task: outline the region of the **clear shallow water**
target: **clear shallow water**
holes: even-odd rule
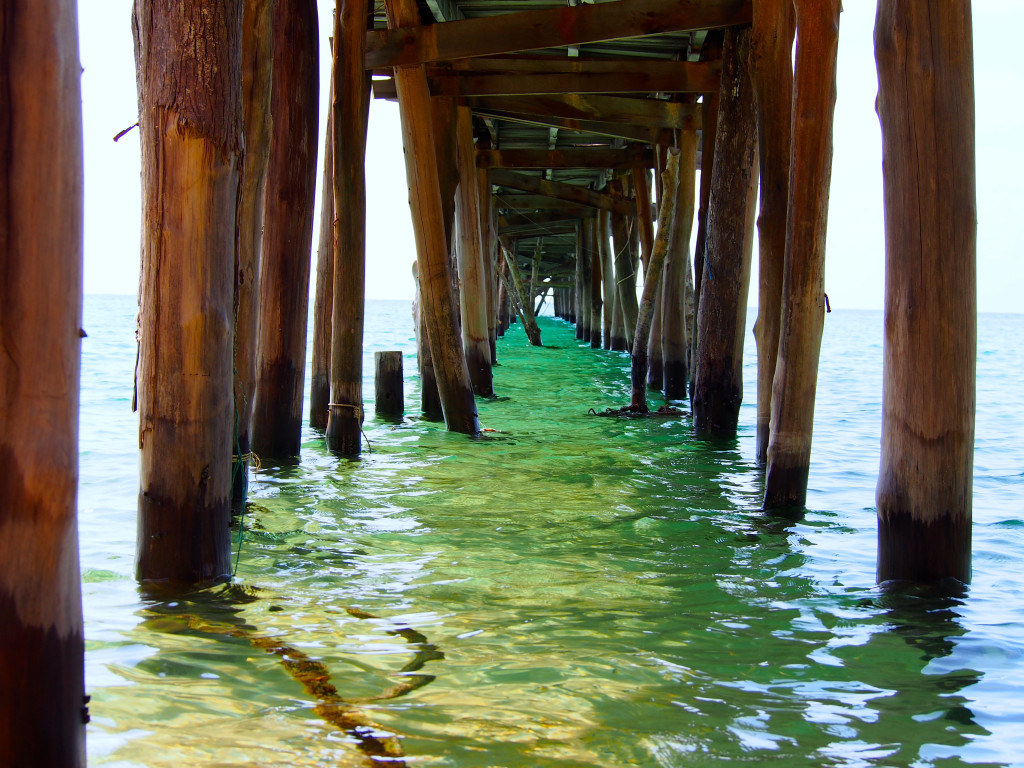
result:
[[[974,582],[961,596],[885,595],[874,588],[874,497],[880,425],[881,313],[837,311],[826,318],[807,516],[798,524],[767,518],[758,511],[763,482],[752,462],[754,406],[744,404],[738,440],[713,444],[691,438],[689,417],[642,421],[593,418],[586,411],[628,403],[627,357],[582,347],[562,321],[541,319],[547,349],[530,349],[517,325],[500,344],[495,389],[506,399],[480,402],[482,423],[497,431],[475,441],[417,419],[414,346],[407,302],[370,302],[365,372],[377,348],[406,351],[408,419],[399,427],[367,417],[366,432],[373,449],[357,461],[336,459],[309,430],[298,465],[264,468],[254,479],[234,591],[219,588],[166,600],[141,598],[132,579],[137,486],[136,423],[130,410],[135,310],[132,298],[87,297],[83,365],[80,521],[87,643],[87,686],[94,699],[88,737],[91,763],[116,766],[369,765],[375,749],[423,766],[674,766],[781,760],[782,765],[901,766],[1024,765],[1024,394],[1017,378],[1024,365],[1024,316],[982,316],[979,327]],[[753,343],[747,344],[747,400],[753,400]]]

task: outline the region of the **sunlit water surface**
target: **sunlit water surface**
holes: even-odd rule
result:
[[[135,306],[129,297],[87,297],[82,392],[80,521],[91,719],[88,735],[91,764],[114,766],[306,766],[392,764],[432,766],[684,766],[729,761],[791,765],[893,766],[1024,765],[1024,394],[1024,315],[980,317],[973,584],[959,595],[885,594],[875,587],[874,489],[878,470],[881,386],[881,313],[846,311],[827,315],[817,400],[808,512],[799,523],[773,519],[759,512],[764,480],[753,462],[754,343],[746,344],[746,396],[738,439],[714,444],[693,439],[689,416],[625,421],[587,413],[627,403],[628,360],[623,354],[589,350],[563,321],[541,318],[546,349],[529,348],[518,325],[499,343],[498,400],[479,402],[486,437],[473,440],[419,419],[413,335],[407,302],[370,302],[366,341],[367,450],[359,460],[337,459],[308,428],[298,464],[264,467],[254,478],[237,564],[236,589],[220,587],[173,599],[142,598],[132,577],[137,485],[137,426],[131,410]],[[398,426],[372,414],[372,353],[385,348],[405,351],[407,418]]]

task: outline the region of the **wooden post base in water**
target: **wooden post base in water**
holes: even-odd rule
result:
[[[401,419],[404,413],[404,384],[402,354],[400,351],[377,351],[375,355],[375,411],[378,416]]]

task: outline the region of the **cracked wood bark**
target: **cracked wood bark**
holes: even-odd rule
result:
[[[447,429],[474,435],[480,431],[475,401],[458,329],[458,309],[451,291],[451,277],[444,227],[430,98],[423,66],[396,67],[395,76],[398,92],[414,231],[416,239],[423,312]],[[386,0],[389,26],[414,26],[418,24],[418,14],[414,0]]]
[[[737,425],[742,395],[742,362],[757,186],[757,146],[753,88],[748,67],[750,29],[729,29],[724,37],[722,88],[720,94],[720,110],[715,143],[716,159],[711,182],[711,202],[707,217],[707,247],[698,313],[697,353],[694,368],[692,400],[694,429],[699,436],[734,436]]]
[[[251,441],[254,452],[263,457],[287,459],[298,455],[301,441],[312,231],[316,176],[319,80],[318,19],[315,0],[275,0],[273,17],[274,55],[271,104],[273,122],[265,198],[265,211],[261,262],[259,339]]]
[[[139,580],[188,584],[226,579],[230,572],[230,516],[232,431],[232,336],[233,272],[243,135],[241,48],[242,0],[136,0],[133,18],[140,114],[143,180],[142,272],[140,298],[140,353],[137,372],[141,448],[137,572]]]
[[[326,430],[329,415],[333,301],[334,261],[334,226],[335,210],[333,182],[334,158],[333,125],[333,110],[329,109],[324,149],[324,161],[321,188],[321,208],[316,270],[310,396],[310,427],[319,430]],[[334,93],[333,72],[329,92]]]
[[[335,11],[332,80],[333,145],[334,257],[331,358],[329,415],[325,436],[328,449],[340,455],[359,455],[361,448],[361,428],[363,412],[362,374],[365,280],[366,211],[365,156],[370,87],[369,78],[363,67],[368,0],[339,0]]]
[[[0,765],[80,768],[86,764],[83,663],[84,645],[77,534],[78,428],[82,300],[83,174],[81,100],[76,4],[70,0],[7,0],[0,8],[0,156],[0,380],[0,692]]]
[[[246,497],[248,482],[248,461],[244,458],[250,451],[251,422],[256,383],[256,367],[258,336],[260,258],[264,215],[264,194],[269,155],[271,122],[272,28],[273,0],[246,0],[243,9],[242,66],[242,94],[245,144],[238,211],[237,246],[235,257],[234,404],[237,427],[232,466],[233,502],[240,507]]]
[[[678,152],[670,151],[666,170],[662,177],[662,182],[665,193],[660,205],[658,232],[647,268],[634,338],[638,340],[633,351],[631,370],[631,410],[647,413],[646,392],[648,365],[648,345],[655,304],[664,268],[665,259],[673,234],[673,220],[677,213],[677,195],[679,163]]]
[[[878,581],[900,579],[928,582],[951,577],[966,582],[970,577],[976,350],[976,187],[972,29],[970,0],[954,0],[936,5],[880,0],[876,19],[875,48],[879,82],[878,111],[882,128],[886,248],[885,326],[881,465],[877,489],[878,529]]]
[[[685,295],[690,256],[690,242],[694,216],[696,167],[697,163],[697,131],[681,131],[679,138],[679,181],[677,205],[678,214],[674,219],[675,232],[667,259],[663,281],[663,313],[662,350],[664,374],[664,396],[666,400],[681,400],[687,396],[689,333],[690,327],[687,322]]]
[[[836,94],[835,77],[841,0],[796,0],[795,5],[798,37],[794,78],[793,121],[786,244],[779,351],[773,384],[771,424],[764,502],[764,509],[804,506],[806,500],[818,362],[824,318],[824,262],[832,151],[832,126]]]
[[[766,463],[770,431],[772,387],[778,353],[782,306],[782,285],[785,256],[790,160],[793,77],[792,48],[795,31],[795,18],[792,0],[758,0],[754,4],[754,20],[751,39],[751,67],[756,95],[760,178],[760,212],[757,224],[759,235],[759,274],[758,315],[754,328],[758,359],[757,374],[756,461],[762,465]]]
[[[483,260],[483,236],[481,225],[477,171],[475,167],[472,116],[469,107],[458,106],[456,116],[456,153],[459,181],[456,191],[456,214],[457,248],[463,347],[474,394],[486,397],[493,396],[493,381],[488,328],[486,284]]]

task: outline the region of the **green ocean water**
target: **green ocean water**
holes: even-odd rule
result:
[[[375,349],[405,350],[407,419],[397,426],[372,416],[372,380],[366,382],[368,449],[359,460],[336,459],[308,429],[298,464],[264,467],[254,478],[238,554],[236,584],[161,600],[142,597],[132,579],[137,483],[137,428],[130,410],[135,308],[132,299],[87,297],[83,370],[80,523],[87,640],[87,686],[93,698],[88,738],[91,764],[117,766],[321,766],[334,765],[513,766],[680,766],[732,762],[851,766],[1024,765],[1024,399],[1017,378],[1024,362],[1024,316],[983,316],[980,323],[974,579],[958,595],[886,594],[874,587],[874,487],[878,468],[881,386],[881,314],[839,311],[828,316],[822,354],[808,513],[795,523],[760,513],[763,479],[753,462],[753,343],[748,344],[746,397],[737,440],[714,443],[694,439],[689,416],[640,420],[598,418],[587,413],[628,403],[628,357],[583,346],[564,321],[541,318],[545,349],[529,348],[518,325],[499,344],[494,399],[478,403],[486,435],[473,440],[419,419],[409,304],[372,301],[368,307],[366,372]]]

